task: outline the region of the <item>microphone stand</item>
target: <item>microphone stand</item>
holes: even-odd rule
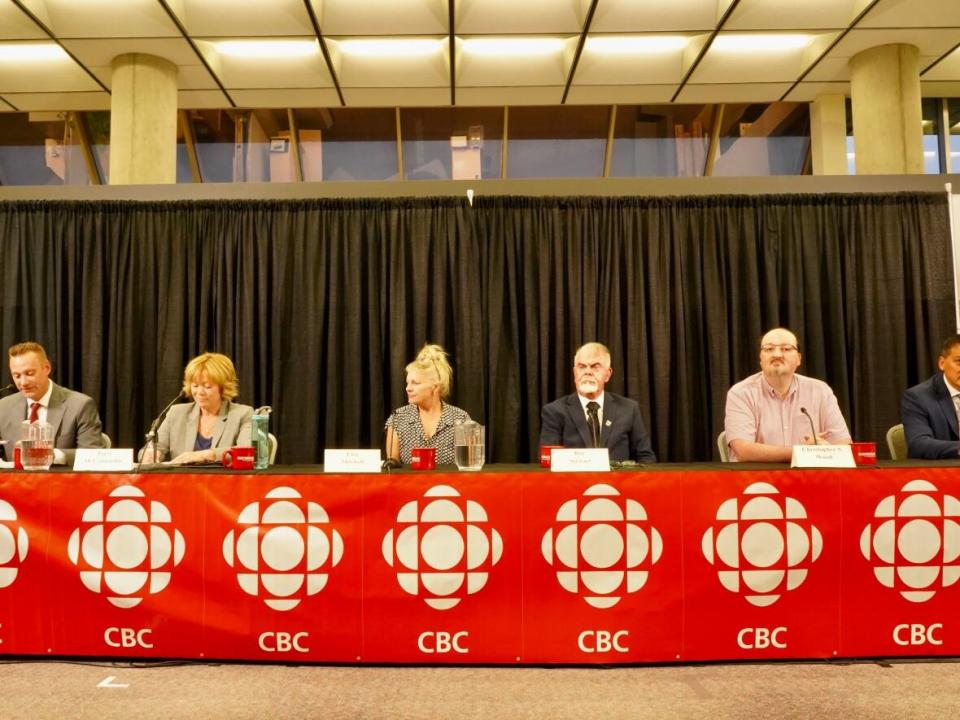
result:
[[[153,421],[145,437],[146,441],[144,451],[139,458],[136,471],[139,473],[143,462],[143,457],[150,448],[153,447],[154,463],[157,463],[157,442],[158,428],[165,418],[172,406],[182,399],[184,394],[182,389],[166,406],[161,412]]]
[[[800,408],[801,413],[806,416],[810,424],[813,442],[816,446],[817,445],[821,444],[817,436],[815,426],[811,416],[805,407]]]
[[[402,467],[402,463],[398,460],[392,457],[392,443],[390,442],[391,436],[389,430],[393,430],[395,439],[396,433],[394,423],[389,426],[385,425],[383,430],[384,438],[383,442],[385,458],[381,465],[381,469],[388,473],[393,469],[398,469]]]

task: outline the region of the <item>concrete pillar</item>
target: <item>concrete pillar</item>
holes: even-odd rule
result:
[[[851,91],[857,174],[920,174],[924,173],[922,130],[922,119],[918,48],[912,45],[891,44],[865,50],[850,59]]]
[[[117,56],[112,62],[111,99],[110,164],[109,184],[159,184],[176,182],[177,92],[177,66],[165,59],[145,54],[134,53]]]
[[[810,121],[812,166],[814,175],[848,175],[848,166],[846,154],[846,117],[845,96],[841,94],[821,94],[815,98],[810,107]]]

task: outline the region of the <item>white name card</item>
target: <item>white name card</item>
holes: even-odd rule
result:
[[[850,445],[793,445],[791,467],[806,468],[851,468],[856,467]]]
[[[556,448],[551,451],[551,472],[575,472],[598,471],[610,471],[609,452],[607,448],[591,448],[587,449],[571,448]]]
[[[93,449],[76,449],[73,471],[95,471],[126,472],[134,470],[133,449],[129,448],[112,449],[97,448]]]
[[[376,449],[324,449],[324,473],[334,472],[339,473],[378,473],[381,469],[381,459],[380,450]]]

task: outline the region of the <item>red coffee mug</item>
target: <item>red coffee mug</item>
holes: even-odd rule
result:
[[[876,455],[876,442],[852,442],[851,448],[855,463],[858,465],[876,465],[877,456]]]
[[[411,460],[411,469],[416,470],[432,470],[436,468],[436,449],[432,447],[416,447],[411,450],[412,459]]]
[[[548,446],[540,446],[540,465],[544,468],[551,468],[552,452],[553,449],[563,449],[564,446],[558,445]]]
[[[254,468],[255,458],[255,448],[246,446],[234,446],[224,452],[221,461],[224,467],[236,470],[248,470]]]

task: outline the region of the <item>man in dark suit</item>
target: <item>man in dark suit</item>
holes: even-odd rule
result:
[[[648,463],[657,462],[636,401],[603,391],[612,374],[610,352],[603,344],[592,342],[584,345],[575,354],[573,372],[577,392],[554,401],[541,408],[540,445],[561,445],[568,448],[608,448],[611,462],[634,461]]]
[[[927,380],[906,390],[902,400],[902,417],[908,449],[908,456],[912,458],[939,459],[957,459],[960,455],[960,435],[957,430],[960,419],[960,335],[955,334],[948,337],[943,343],[938,360],[939,372]]]
[[[94,401],[90,397],[57,385],[50,380],[51,365],[43,347],[36,342],[24,342],[12,346],[9,351],[10,373],[19,393],[0,399],[0,439],[8,441],[6,456],[12,458],[12,444],[21,438],[23,421],[42,421],[52,426],[54,437],[54,464],[72,464],[76,448],[101,448],[101,424]]]

